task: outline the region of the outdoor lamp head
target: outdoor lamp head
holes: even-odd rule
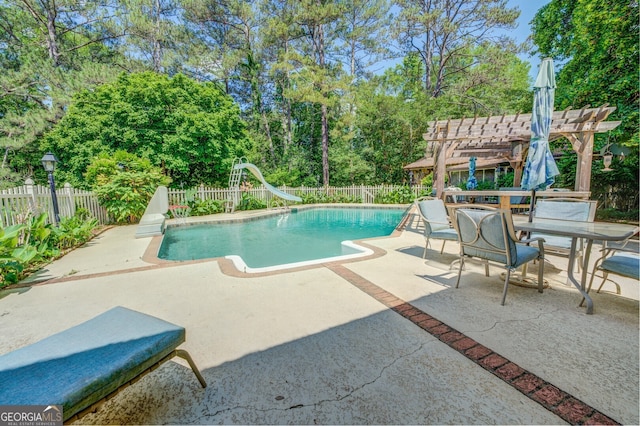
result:
[[[610,167],[612,163],[613,155],[610,151],[606,151],[603,155],[603,161],[604,167],[603,171],[611,171],[614,170],[610,168]]]
[[[55,170],[55,166],[58,161],[54,154],[50,152],[46,153],[41,160],[43,167],[46,171],[51,173]]]

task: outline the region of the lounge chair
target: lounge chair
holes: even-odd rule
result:
[[[176,348],[185,341],[185,329],[157,318],[122,307],[116,307],[92,319],[35,343],[0,356],[0,405],[62,405],[64,422],[77,420],[89,412],[95,411],[105,400],[172,357],[179,356],[187,361],[204,389],[207,384],[187,352]]]

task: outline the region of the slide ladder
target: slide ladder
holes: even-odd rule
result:
[[[236,165],[242,164],[244,159],[243,157],[234,159],[232,168],[230,173],[229,180],[229,187],[232,191],[232,195],[231,199],[226,202],[225,208],[225,212],[230,213],[234,212],[236,207],[239,203],[240,198],[240,194],[239,187],[242,176],[242,168],[237,168]]]
[[[251,172],[262,184],[269,192],[282,199],[287,201],[302,202],[301,198],[297,196],[289,194],[276,188],[267,182],[265,180],[260,170],[253,164],[246,162],[246,159],[241,157],[234,159],[232,168],[229,179],[229,188],[233,191],[232,200],[228,201],[225,211],[228,212],[233,212],[239,203],[240,195],[239,185],[242,178],[242,171],[245,169]]]

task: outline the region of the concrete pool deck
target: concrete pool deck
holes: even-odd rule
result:
[[[414,216],[400,235],[365,241],[377,251],[368,259],[326,264],[290,271],[252,276],[231,270],[225,262],[151,263],[146,259],[152,239],[135,239],[135,226],[110,228],[83,247],[56,261],[31,278],[38,283],[0,292],[0,313],[3,329],[0,354],[21,347],[93,317],[118,304],[185,326],[188,341],[182,346],[189,351],[210,386],[202,390],[191,371],[180,361],[169,362],[107,402],[103,409],[78,421],[84,424],[314,424],[485,424],[640,423],[638,305],[640,288],[637,281],[614,278],[622,287],[622,294],[594,293],[595,315],[586,315],[577,291],[565,285],[566,259],[549,256],[544,268],[551,285],[542,295],[531,289],[511,285],[505,306],[500,306],[502,283],[497,266],[486,279],[479,264],[468,263],[458,290],[454,288],[457,271],[448,269],[459,248],[448,242],[443,255],[430,248],[427,260],[421,258],[424,242]],[[603,289],[613,290],[611,282]]]

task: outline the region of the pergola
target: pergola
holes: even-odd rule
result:
[[[522,114],[442,120],[435,120],[423,137],[429,143],[434,145],[435,173],[434,182],[437,192],[440,197],[444,187],[444,178],[447,158],[476,156],[480,158],[501,157],[508,161],[515,171],[514,185],[519,187],[531,135],[531,114]],[[596,108],[585,107],[578,110],[567,109],[554,112],[549,139],[550,143],[563,137],[568,139],[578,157],[575,186],[574,191],[589,191],[592,168],[594,134],[605,133],[616,128],[622,122],[618,121],[604,121],[616,108],[606,104]]]

